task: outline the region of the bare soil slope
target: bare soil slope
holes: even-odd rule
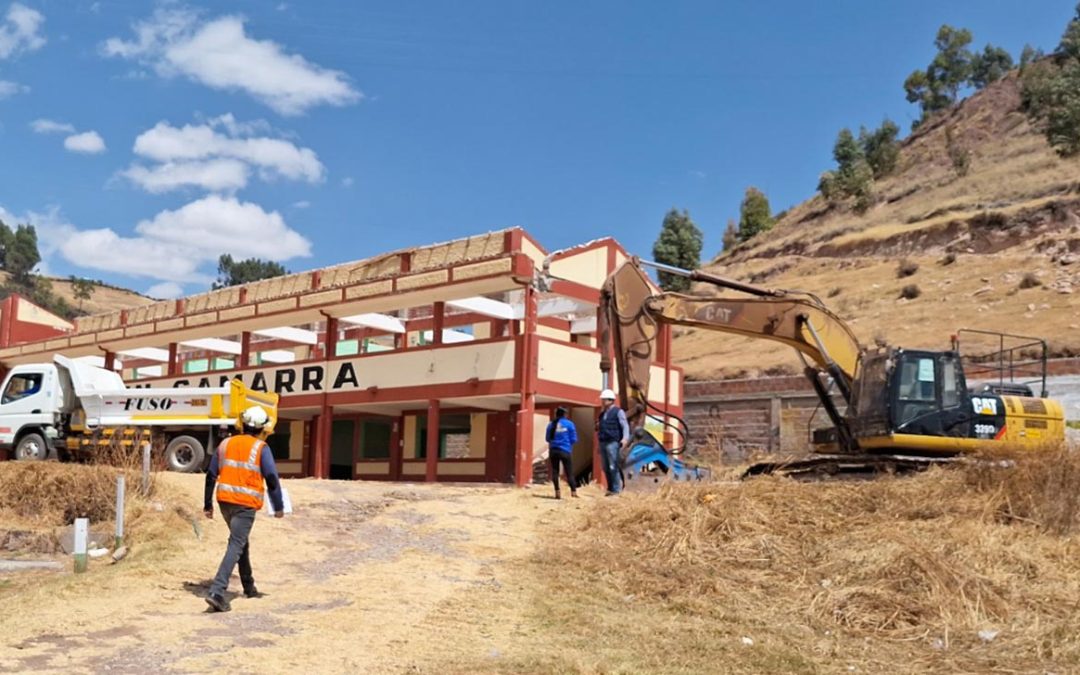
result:
[[[81,301],[75,298],[71,282],[66,278],[46,277],[50,284],[55,295],[62,298],[73,308],[81,308],[86,314],[94,314],[135,307],[151,303],[156,301],[134,291],[112,286],[95,284],[93,294],[89,300]],[[9,277],[8,273],[0,271],[0,284],[6,283]]]
[[[1060,160],[1020,109],[1019,84],[1014,74],[933,119],[904,141],[896,173],[876,183],[877,204],[861,217],[846,207],[831,207],[819,194],[786,212],[773,229],[719,257],[708,268],[712,272],[769,286],[813,291],[846,320],[864,343],[879,337],[899,346],[944,348],[955,329],[966,327],[1024,332],[1049,338],[1056,354],[1080,352],[1080,281],[1080,160]],[[790,349],[696,330],[677,331],[674,353],[690,379],[797,371],[798,363]],[[962,177],[954,170],[946,148],[946,128],[970,155],[970,171]],[[918,271],[906,278],[898,278],[897,267],[902,258],[918,264]],[[902,299],[901,290],[908,285],[918,286],[918,298]],[[1020,289],[1025,273],[1034,276],[1024,285],[1039,284]]]

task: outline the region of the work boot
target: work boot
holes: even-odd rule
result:
[[[561,500],[561,494],[559,490],[556,490],[555,493],[555,499],[557,500]]]
[[[579,496],[576,490],[572,490],[571,493],[571,497],[574,498],[578,498]]]
[[[222,595],[214,593],[209,593],[205,599],[208,605],[216,612],[227,612],[231,610],[231,606],[228,600]]]
[[[243,593],[246,598],[260,598],[264,596],[255,586],[251,586],[243,589]]]

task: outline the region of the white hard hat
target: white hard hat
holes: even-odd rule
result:
[[[604,389],[600,394],[600,400],[610,400],[614,401],[616,399],[616,395],[612,389]]]
[[[244,426],[258,429],[262,429],[269,424],[269,416],[265,410],[259,406],[253,406],[242,412],[241,421]]]

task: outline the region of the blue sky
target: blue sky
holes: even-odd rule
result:
[[[778,211],[811,196],[841,126],[875,125],[887,115],[907,129],[918,110],[905,101],[901,84],[908,73],[929,63],[935,31],[943,22],[972,29],[977,47],[992,41],[1016,55],[1026,42],[1051,50],[1073,13],[1074,1],[951,0],[782,2],[465,0],[461,2],[333,1],[144,2],[133,0],[0,0],[0,219],[37,224],[48,273],[98,278],[164,297],[206,289],[220,253],[278,259],[295,271],[520,224],[552,250],[610,234],[635,253],[649,255],[663,215],[669,207],[687,208],[705,234],[706,257],[720,250],[720,237],[748,185],[760,187]]]

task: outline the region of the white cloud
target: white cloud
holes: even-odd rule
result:
[[[28,87],[12,81],[0,80],[0,101],[16,94],[28,91]]]
[[[162,282],[152,286],[147,290],[146,295],[152,298],[159,299],[171,299],[180,297],[184,295],[184,290],[182,286],[175,282]]]
[[[311,202],[307,200],[300,200],[292,204],[293,208],[300,209],[306,209],[311,206]]]
[[[30,125],[33,131],[39,134],[60,133],[73,134],[76,130],[74,126],[70,124],[44,118],[40,118],[33,121]]]
[[[230,114],[208,120],[204,124],[176,127],[164,121],[137,136],[133,151],[141,157],[161,163],[150,168],[136,163],[121,174],[149,192],[163,192],[184,187],[197,187],[216,192],[233,192],[246,186],[251,170],[256,171],[262,180],[287,179],[315,183],[324,179],[325,169],[314,151],[282,139],[251,134],[269,131],[269,126],[263,121],[239,122]]]
[[[351,188],[354,184],[354,179],[351,177],[344,177],[341,182],[342,186],[346,188]]]
[[[162,193],[185,187],[197,187],[216,192],[233,192],[245,186],[248,179],[248,166],[242,162],[232,159],[214,159],[205,161],[179,162],[167,162],[150,168],[140,165],[134,165],[120,173],[150,193]]]
[[[95,131],[89,131],[67,136],[64,140],[64,146],[68,151],[86,154],[96,154],[104,152],[107,149],[105,143],[101,136]]]
[[[132,236],[121,235],[109,228],[81,229],[68,222],[54,206],[43,213],[29,212],[17,219],[0,206],[0,218],[9,223],[28,222],[37,226],[43,259],[57,254],[72,265],[134,277],[147,278],[164,282],[209,284],[214,277],[202,271],[225,252],[239,258],[257,257],[279,261],[311,255],[311,243],[287,225],[279,213],[265,211],[257,204],[209,195],[177,209],[162,211],[152,218],[138,223]]]
[[[162,77],[181,75],[214,89],[243,91],[284,115],[299,115],[318,105],[344,105],[358,101],[362,95],[351,86],[344,73],[313,64],[300,55],[287,53],[274,41],[254,39],[246,34],[243,17],[232,15],[206,21],[191,9],[158,9],[149,19],[134,24],[135,38],[127,41],[116,37],[108,39],[100,49],[107,56],[134,60],[152,67]]]
[[[36,50],[42,47],[46,41],[39,31],[46,18],[37,11],[19,3],[12,3],[9,8],[4,19],[0,24],[0,59],[6,59],[22,53]]]

